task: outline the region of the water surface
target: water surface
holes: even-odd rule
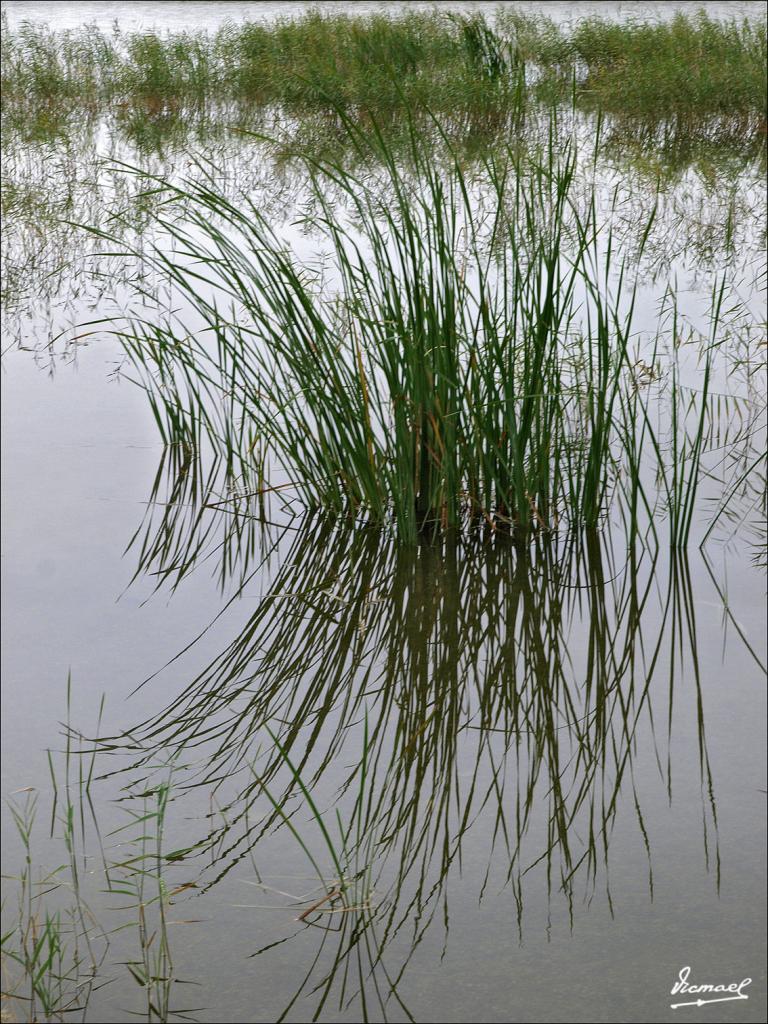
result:
[[[230,502],[214,465],[201,478],[163,453],[144,395],[119,373],[123,355],[113,337],[71,326],[118,313],[133,301],[131,269],[117,258],[84,259],[91,250],[76,231],[51,217],[49,238],[16,214],[6,252],[10,288],[3,346],[3,795],[23,802],[26,786],[40,792],[34,858],[49,869],[65,860],[61,841],[47,839],[53,789],[46,750],[51,747],[61,788],[65,720],[82,735],[70,745],[90,751],[95,734],[108,743],[96,758],[79,849],[84,897],[108,932],[137,916],[123,894],[104,891],[103,858],[118,891],[143,830],[128,817],[156,806],[159,786],[171,785],[162,841],[165,906],[173,980],[164,991],[172,1011],[212,1021],[337,1020],[640,1021],[765,1019],[765,738],[764,545],[759,487],[700,549],[672,555],[665,543],[627,546],[616,521],[590,542],[556,538],[530,548],[480,534],[400,548],[385,533],[310,518],[291,500],[275,502],[265,525],[250,502]],[[714,274],[727,273],[731,336],[719,362],[720,419],[737,460],[761,443],[765,394],[752,364],[765,318],[756,219],[763,197],[759,168],[748,164],[735,177],[691,167],[671,178],[641,276],[637,345],[651,338],[667,283],[674,279],[692,325],[703,319]],[[70,188],[77,217],[130,199],[123,177],[97,163],[106,154],[180,174],[186,143],[150,155],[101,127],[95,146],[76,155],[47,145],[15,152],[15,172]],[[316,255],[314,238],[290,224],[302,185],[257,147],[229,141],[215,150],[226,186],[266,197],[302,256]],[[122,963],[137,956],[136,928],[112,934],[105,974],[115,980],[90,995],[89,1020],[124,1021],[147,1005]],[[671,1010],[670,988],[685,964],[704,983],[752,980],[748,1002]],[[607,153],[598,170],[601,197],[626,180],[622,243],[628,248],[653,188]],[[5,4],[11,19],[51,17],[56,27],[114,17],[109,5]],[[195,4],[197,24],[294,11],[300,4]],[[120,25],[178,27],[189,5],[133,5]],[[603,13],[667,15],[677,5],[584,4]],[[3,832],[4,872],[14,872],[23,852],[14,829]],[[347,894],[295,918],[337,888],[340,872],[349,880]],[[694,352],[682,361],[692,385],[698,371]],[[574,8],[548,3],[546,12],[564,17]],[[66,909],[72,896],[65,887],[54,896]]]

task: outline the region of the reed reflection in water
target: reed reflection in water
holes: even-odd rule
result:
[[[309,928],[317,930],[318,947],[284,1013],[303,995],[316,1000],[316,1017],[332,1006],[358,1006],[365,1020],[409,1013],[399,987],[409,959],[431,927],[449,928],[449,879],[460,877],[467,840],[472,835],[471,880],[481,901],[506,890],[513,895],[522,942],[527,885],[545,876],[549,900],[563,900],[571,920],[597,897],[614,903],[609,870],[611,837],[620,816],[631,817],[647,853],[647,893],[653,898],[652,828],[636,778],[636,763],[655,762],[672,800],[673,707],[680,703],[697,722],[703,857],[717,887],[721,875],[714,785],[707,750],[692,589],[687,555],[664,547],[616,548],[608,531],[520,542],[501,532],[443,533],[407,550],[378,530],[334,525],[321,518],[295,519],[270,527],[250,514],[247,498],[223,503],[210,493],[211,480],[184,471],[169,483],[174,500],[152,503],[134,541],[140,569],[172,587],[207,562],[225,580],[238,580],[230,605],[243,595],[271,557],[278,564],[269,587],[229,645],[157,714],[121,735],[99,737],[98,749],[129,758],[117,771],[126,795],[145,794],[172,769],[172,800],[197,809],[187,844],[165,855],[166,866],[195,872],[193,899],[243,871],[268,902],[247,907],[292,910],[296,929],[249,955],[263,954]],[[316,880],[292,891],[259,869],[260,843],[273,841],[275,832],[301,849]],[[476,871],[477,843],[484,847],[485,869]]]

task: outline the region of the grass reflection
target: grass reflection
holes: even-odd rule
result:
[[[317,871],[317,883],[309,892],[284,894],[301,928],[319,928],[318,956],[295,996],[314,994],[319,1015],[329,999],[373,999],[384,1018],[409,958],[431,925],[448,922],[448,879],[461,869],[463,847],[471,830],[482,832],[488,862],[477,895],[506,888],[513,895],[521,938],[528,876],[544,878],[551,894],[564,898],[570,915],[601,891],[610,905],[609,844],[620,813],[633,816],[648,853],[649,891],[653,895],[652,824],[644,810],[633,772],[638,745],[653,750],[672,799],[672,707],[681,699],[696,706],[704,853],[720,884],[716,805],[707,750],[690,571],[685,553],[640,549],[616,552],[606,534],[540,539],[531,547],[502,534],[441,535],[407,550],[373,529],[340,529],[321,519],[299,524],[266,595],[226,649],[159,714],[125,735],[101,739],[106,749],[131,751],[131,782],[144,787],[168,752],[183,769],[178,794],[215,793],[217,809],[198,838],[172,856],[200,870],[196,884],[205,892],[246,867],[261,841],[276,830],[289,830]],[[228,516],[226,535],[242,537],[244,524]],[[142,544],[145,569],[163,551]],[[272,892],[271,880],[256,873],[257,884]],[[187,573],[175,553],[168,566]],[[399,950],[398,967],[392,970],[391,945]],[[236,591],[248,590],[247,572]]]
[[[76,941],[99,938],[99,965],[76,963],[60,1003],[98,993],[118,950],[134,935],[121,959],[145,996],[147,1020],[181,1017],[167,925],[178,919],[168,908],[249,883],[253,899],[235,904],[258,914],[271,941],[244,951],[246,958],[301,958],[281,1019],[326,1019],[346,1010],[365,1020],[410,1018],[406,969],[432,931],[448,942],[458,878],[478,900],[510,900],[520,941],[543,899],[573,923],[595,901],[614,907],[612,839],[629,831],[646,851],[648,898],[655,894],[653,846],[661,808],[674,797],[674,779],[690,770],[675,754],[675,711],[694,721],[704,863],[719,888],[721,871],[714,781],[707,746],[694,597],[688,556],[665,546],[615,547],[608,532],[539,537],[522,545],[500,530],[442,531],[407,549],[383,531],[282,514],[271,524],[258,515],[259,494],[222,495],[217,477],[169,452],[157,476],[147,514],[130,545],[140,579],[174,590],[194,572],[212,572],[223,589],[223,614],[238,616],[260,586],[258,605],[232,631],[232,640],[193,680],[185,680],[174,657],[163,676],[183,680],[165,707],[127,732],[111,735],[97,726],[90,741],[69,726],[60,801],[72,810],[56,815],[71,838],[75,873],[95,861],[84,853],[87,834],[96,845],[109,900],[74,889],[75,903],[94,907],[71,915]],[[273,850],[308,866],[309,881],[283,881]],[[125,824],[106,832],[98,823],[116,785]],[[40,890],[40,912],[53,891],[72,891],[61,868]],[[657,767],[665,793],[661,802],[647,794],[648,762]],[[30,931],[24,917],[5,944]]]

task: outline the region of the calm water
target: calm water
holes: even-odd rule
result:
[[[45,23],[57,28],[67,28],[90,22],[109,29],[116,18],[125,30],[155,27],[173,29],[189,28],[192,24],[208,28],[216,28],[227,20],[240,21],[289,17],[313,9],[328,11],[354,11],[360,14],[389,11],[398,6],[425,10],[438,9],[462,11],[481,10],[486,13],[505,8],[514,8],[533,13],[544,13],[551,18],[568,21],[591,16],[606,18],[669,18],[679,11],[703,9],[713,16],[760,16],[763,5],[758,2],[699,3],[673,2],[586,2],[575,4],[556,2],[493,2],[460,2],[411,2],[404,4],[358,0],[353,4],[342,2],[250,2],[195,2],[191,13],[189,3],[168,1],[161,3],[84,2],[73,4],[42,0],[4,0],[2,10],[7,12],[11,27],[25,20]]]
[[[254,711],[241,694],[211,719],[229,724],[221,770],[242,773],[219,786],[198,777],[206,746],[184,759],[199,786],[181,795],[167,817],[167,850],[206,840],[216,804],[223,806],[213,850],[167,869],[168,885],[207,884],[228,870],[202,897],[195,892],[171,908],[170,920],[202,922],[170,926],[175,975],[201,983],[192,1005],[206,1007],[202,1020],[276,1020],[310,968],[325,932],[296,925],[285,892],[298,897],[317,888],[306,854],[286,829],[248,849],[243,807],[257,820],[271,810],[264,799],[243,796],[242,754],[258,760],[257,739],[247,737],[263,715],[278,730],[295,721],[290,754],[324,766],[313,794],[332,828],[338,788],[361,755],[363,708],[379,764],[368,785],[381,799],[380,816],[414,798],[413,828],[430,830],[403,882],[401,848],[418,845],[414,837],[397,834],[381,859],[373,900],[405,917],[404,929],[386,943],[384,964],[393,972],[408,964],[397,991],[416,1020],[614,1020],[675,1019],[667,995],[678,970],[689,963],[703,979],[754,979],[748,1005],[706,1010],[716,1020],[759,1020],[765,1009],[760,936],[764,916],[764,676],[736,628],[762,653],[762,574],[741,553],[715,551],[709,568],[698,551],[674,567],[663,553],[653,575],[646,560],[632,573],[620,548],[574,570],[565,551],[520,576],[513,552],[395,557],[375,539],[320,536],[311,524],[257,539],[241,595],[194,649],[131,698],[129,692],[203,631],[223,606],[215,578],[216,553],[169,596],[167,588],[149,599],[151,577],[125,589],[136,566],[136,549],[121,555],[141,519],[160,455],[143,404],[132,388],[106,384],[109,356],[95,347],[51,378],[23,353],[8,354],[4,379],[4,793],[32,785],[51,798],[44,748],[60,746],[67,670],[74,678],[71,718],[88,732],[103,692],[109,734],[131,727],[161,709],[224,651],[231,661],[203,676],[201,694],[209,701],[249,680],[260,706]],[[549,789],[561,771],[574,820],[565,828],[573,864],[588,850],[589,817],[607,813],[623,758],[629,758],[604,848],[599,837],[596,864],[580,863],[570,899],[559,889],[563,862]],[[585,693],[586,682],[620,689],[621,699],[593,731],[588,763],[574,765],[574,724],[596,699]],[[93,1019],[121,1020],[136,1003],[135,985],[119,976],[92,1000]],[[97,787],[99,824],[104,835],[126,823],[113,779]],[[296,824],[329,878],[334,872],[311,812],[303,808]],[[574,588],[554,615],[545,582],[559,563]],[[351,937],[332,933],[311,979],[321,981]],[[400,778],[397,731],[399,720],[419,751]],[[348,981],[349,1010],[328,1009],[326,1019],[362,1019],[354,982]],[[509,693],[512,680],[524,706],[513,711],[488,692]],[[306,1019],[319,1001],[304,994],[288,1019]],[[548,885],[546,859],[519,880],[509,864],[526,869],[550,848],[552,876]],[[463,830],[459,851],[446,867],[442,845]],[[638,629],[628,626],[629,601],[646,602]],[[522,827],[520,860],[513,861],[498,825],[501,814],[512,850]],[[251,960],[249,954],[300,929],[293,939]],[[437,911],[414,950],[410,930]],[[278,543],[269,565],[255,569],[265,543]],[[20,855],[11,829],[4,830],[8,862]],[[530,814],[517,821],[530,784],[536,794]],[[645,678],[657,643],[661,652],[646,695]],[[36,849],[53,858],[42,823]],[[349,795],[338,801],[345,822],[354,816]],[[450,802],[437,814],[428,805],[433,793]],[[119,834],[106,840],[111,857],[120,859]],[[104,912],[122,901],[92,894]],[[365,590],[375,595],[364,618],[360,608]],[[372,833],[386,830],[373,813]],[[263,600],[271,585],[280,601]],[[110,953],[120,959],[120,936]]]
[[[118,373],[122,352],[106,334],[47,344],[67,326],[114,314],[131,301],[130,273],[114,258],[93,262],[75,231],[16,217],[4,242],[10,288],[3,340],[3,796],[23,803],[27,786],[40,793],[32,857],[42,872],[66,861],[63,843],[47,836],[54,791],[45,750],[53,748],[62,811],[64,720],[84,735],[111,738],[92,764],[91,805],[75,796],[82,898],[111,933],[104,974],[112,983],[90,994],[89,1020],[125,1021],[147,1001],[122,964],[140,955],[129,861],[153,849],[158,786],[171,784],[162,843],[164,909],[172,967],[167,965],[169,1010],[209,1021],[339,1020],[638,1021],[756,1021],[765,1019],[765,539],[748,495],[703,549],[673,558],[664,545],[628,552],[617,528],[587,546],[560,539],[529,550],[470,538],[403,551],[373,530],[335,528],[277,501],[269,525],[226,503],[219,476],[178,475],[163,454],[144,395]],[[674,278],[691,324],[701,318],[715,273],[728,273],[731,338],[718,369],[723,422],[760,445],[765,386],[742,353],[764,352],[764,296],[759,276],[761,172],[747,165],[736,175],[690,168],[672,178],[641,274],[637,346],[651,337],[666,282]],[[90,149],[74,155],[43,146],[11,154],[12,174],[69,188],[78,214],[126,201],[125,180],[95,165],[98,155],[150,159],[105,127]],[[3,4],[11,19],[50,17],[57,27],[88,21],[179,27],[187,4]],[[274,203],[277,216],[294,209],[302,187],[256,148],[222,147],[226,180]],[[625,181],[622,244],[629,248],[649,193],[647,179],[607,155],[599,170],[601,197]],[[749,1001],[671,1010],[670,988],[687,964],[696,983],[727,984],[750,976]],[[307,4],[195,4],[197,23],[214,27],[225,17],[266,17]],[[676,4],[582,4],[575,13],[666,15]],[[24,855],[15,829],[3,830],[4,873],[16,873]],[[179,174],[184,145],[151,160]],[[300,255],[315,254],[312,236],[290,229]],[[548,14],[574,16],[574,5],[547,4]],[[74,904],[69,889],[51,896],[64,911]],[[340,873],[349,881],[345,900],[333,896]],[[698,366],[692,355],[683,368],[694,384]],[[111,864],[112,893],[105,893],[104,860]],[[160,926],[156,904],[149,904],[150,931]],[[72,794],[81,762],[71,757]],[[330,893],[304,922],[295,918]]]

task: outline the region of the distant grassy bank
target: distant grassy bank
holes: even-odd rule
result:
[[[385,112],[424,104],[437,113],[464,112],[502,117],[521,93],[554,101],[575,96],[577,103],[644,120],[708,118],[731,119],[740,131],[759,135],[765,131],[766,83],[766,26],[758,21],[716,21],[699,12],[662,23],[616,23],[593,19],[565,27],[545,18],[503,13],[491,21],[480,15],[460,16],[436,12],[361,17],[312,13],[295,20],[227,25],[215,33],[105,33],[91,26],[59,33],[28,24],[12,29],[3,24],[2,105],[5,125],[26,132],[33,126],[62,127],[68,119],[134,108],[153,114],[204,109],[218,104],[279,105],[294,112],[339,108]]]

